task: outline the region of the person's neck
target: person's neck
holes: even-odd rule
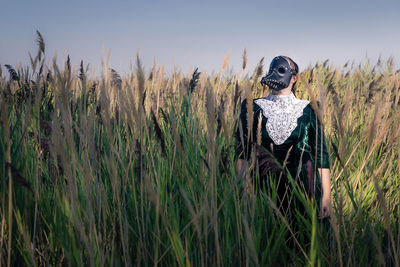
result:
[[[288,87],[281,90],[277,91],[276,90],[272,90],[272,94],[278,96],[282,96],[291,95],[292,93],[292,91],[290,87]]]

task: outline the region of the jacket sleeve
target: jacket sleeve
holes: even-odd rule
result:
[[[330,168],[329,157],[329,153],[327,149],[325,137],[323,130],[323,127],[310,104],[310,122],[309,143],[311,150],[312,155],[315,160],[316,168]]]
[[[246,98],[241,104],[241,110],[238,122],[235,138],[236,138],[235,147],[235,154],[236,158],[249,160],[248,159],[251,151],[251,147],[248,143],[249,138],[248,137],[248,124],[247,103]]]

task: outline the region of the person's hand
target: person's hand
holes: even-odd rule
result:
[[[320,207],[320,218],[322,219],[327,217],[331,215],[331,209],[332,211],[331,203],[331,199],[329,195],[327,196],[324,195],[322,198],[321,204]]]
[[[247,194],[251,195],[253,192],[253,187],[250,179],[250,175],[248,174],[247,173],[244,183],[244,187]]]

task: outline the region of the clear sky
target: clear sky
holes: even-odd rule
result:
[[[125,73],[138,51],[146,69],[150,68],[154,59],[158,65],[165,64],[170,71],[174,65],[185,72],[192,66],[198,66],[201,71],[219,70],[225,55],[230,52],[229,66],[237,70],[241,69],[243,48],[247,49],[250,72],[263,56],[267,66],[275,55],[287,55],[296,61],[302,69],[317,61],[321,62],[329,58],[334,65],[343,65],[347,60],[363,61],[367,55],[374,63],[380,54],[384,59],[391,55],[395,58],[396,67],[400,67],[400,0],[388,1],[352,0],[326,1],[299,0],[269,1],[180,1],[176,0],[164,1],[125,1],[85,0],[77,1],[37,0],[23,1],[0,0],[0,64],[29,63],[28,51],[34,54],[37,50],[36,41],[36,28],[41,32],[45,40],[47,58],[51,59],[56,51],[61,59],[64,53],[70,55],[72,63],[77,65],[81,59],[95,68],[99,68],[104,49],[111,52],[110,67]]]

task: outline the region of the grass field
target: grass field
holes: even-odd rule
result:
[[[400,72],[394,69],[392,59],[381,61],[372,67],[367,61],[359,65],[350,64],[336,68],[327,61],[301,71],[296,93],[297,97],[320,102],[319,114],[323,119],[331,163],[333,213],[328,223],[321,224],[312,204],[305,217],[298,215],[295,220],[299,233],[295,234],[292,226],[275,206],[274,196],[259,190],[245,191],[235,168],[234,148],[240,102],[266,95],[268,90],[260,85],[259,80],[265,73],[262,60],[253,73],[247,70],[245,53],[242,72],[234,73],[228,69],[226,59],[218,73],[176,72],[166,75],[163,66],[154,66],[145,73],[138,56],[134,70],[122,77],[104,63],[102,77],[95,78],[83,63],[75,69],[68,58],[63,66],[46,63],[44,39],[38,34],[38,53],[32,57],[30,66],[17,68],[2,64],[0,73],[0,266],[37,265],[75,266],[79,265],[198,266],[256,266],[305,265],[362,266],[377,265],[400,266]],[[308,201],[301,193],[297,195],[303,201]]]

